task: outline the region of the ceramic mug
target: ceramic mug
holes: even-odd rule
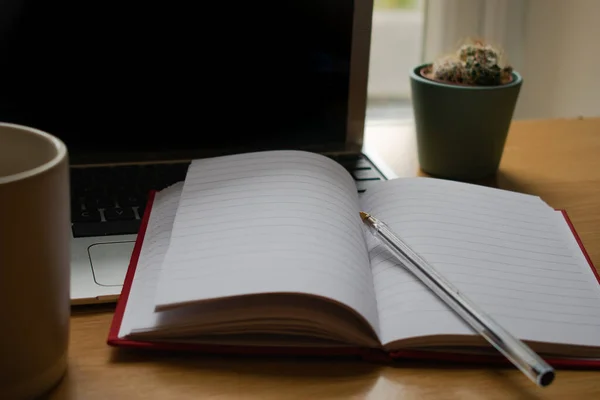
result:
[[[70,215],[68,153],[65,144],[52,135],[29,127],[0,122],[0,399],[13,399],[30,398],[42,395],[58,383],[66,371],[69,333],[70,303]]]

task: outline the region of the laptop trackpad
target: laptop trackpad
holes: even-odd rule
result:
[[[105,286],[122,286],[124,281],[134,244],[133,240],[130,242],[99,243],[90,246],[88,250],[95,281],[97,284]]]

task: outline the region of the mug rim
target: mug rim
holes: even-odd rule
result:
[[[44,139],[52,144],[56,151],[56,155],[50,160],[36,167],[10,175],[0,177],[0,184],[6,184],[25,179],[41,174],[51,169],[60,163],[67,156],[67,149],[65,144],[58,138],[48,133],[38,129],[23,125],[11,123],[0,122],[0,128],[11,128],[26,131]]]

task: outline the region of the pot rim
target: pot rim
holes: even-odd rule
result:
[[[461,90],[471,90],[476,91],[485,90],[498,90],[507,89],[512,87],[521,85],[523,80],[521,76],[518,72],[513,70],[511,74],[512,78],[511,82],[502,85],[494,86],[480,86],[458,85],[436,81],[422,76],[420,72],[423,68],[430,67],[433,63],[425,63],[417,66],[410,71],[410,79],[426,84],[436,86]]]

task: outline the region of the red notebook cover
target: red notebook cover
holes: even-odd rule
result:
[[[141,341],[122,339],[117,336],[119,332],[146,231],[156,192],[152,191],[149,195],[146,208],[131,258],[120,297],[118,301],[106,344],[117,347],[142,348],[157,350],[195,352],[209,354],[255,355],[266,356],[307,356],[330,357],[335,356],[358,357],[369,361],[382,362],[394,362],[404,360],[428,360],[439,362],[482,364],[511,365],[507,359],[500,355],[470,355],[447,352],[436,352],[413,350],[404,350],[386,353],[379,349],[372,349],[356,347],[321,348],[216,345],[190,344]],[[546,362],[557,368],[600,368],[600,359],[587,359],[545,358]],[[571,230],[598,282],[600,285],[600,277],[589,256],[566,211],[561,211]]]

